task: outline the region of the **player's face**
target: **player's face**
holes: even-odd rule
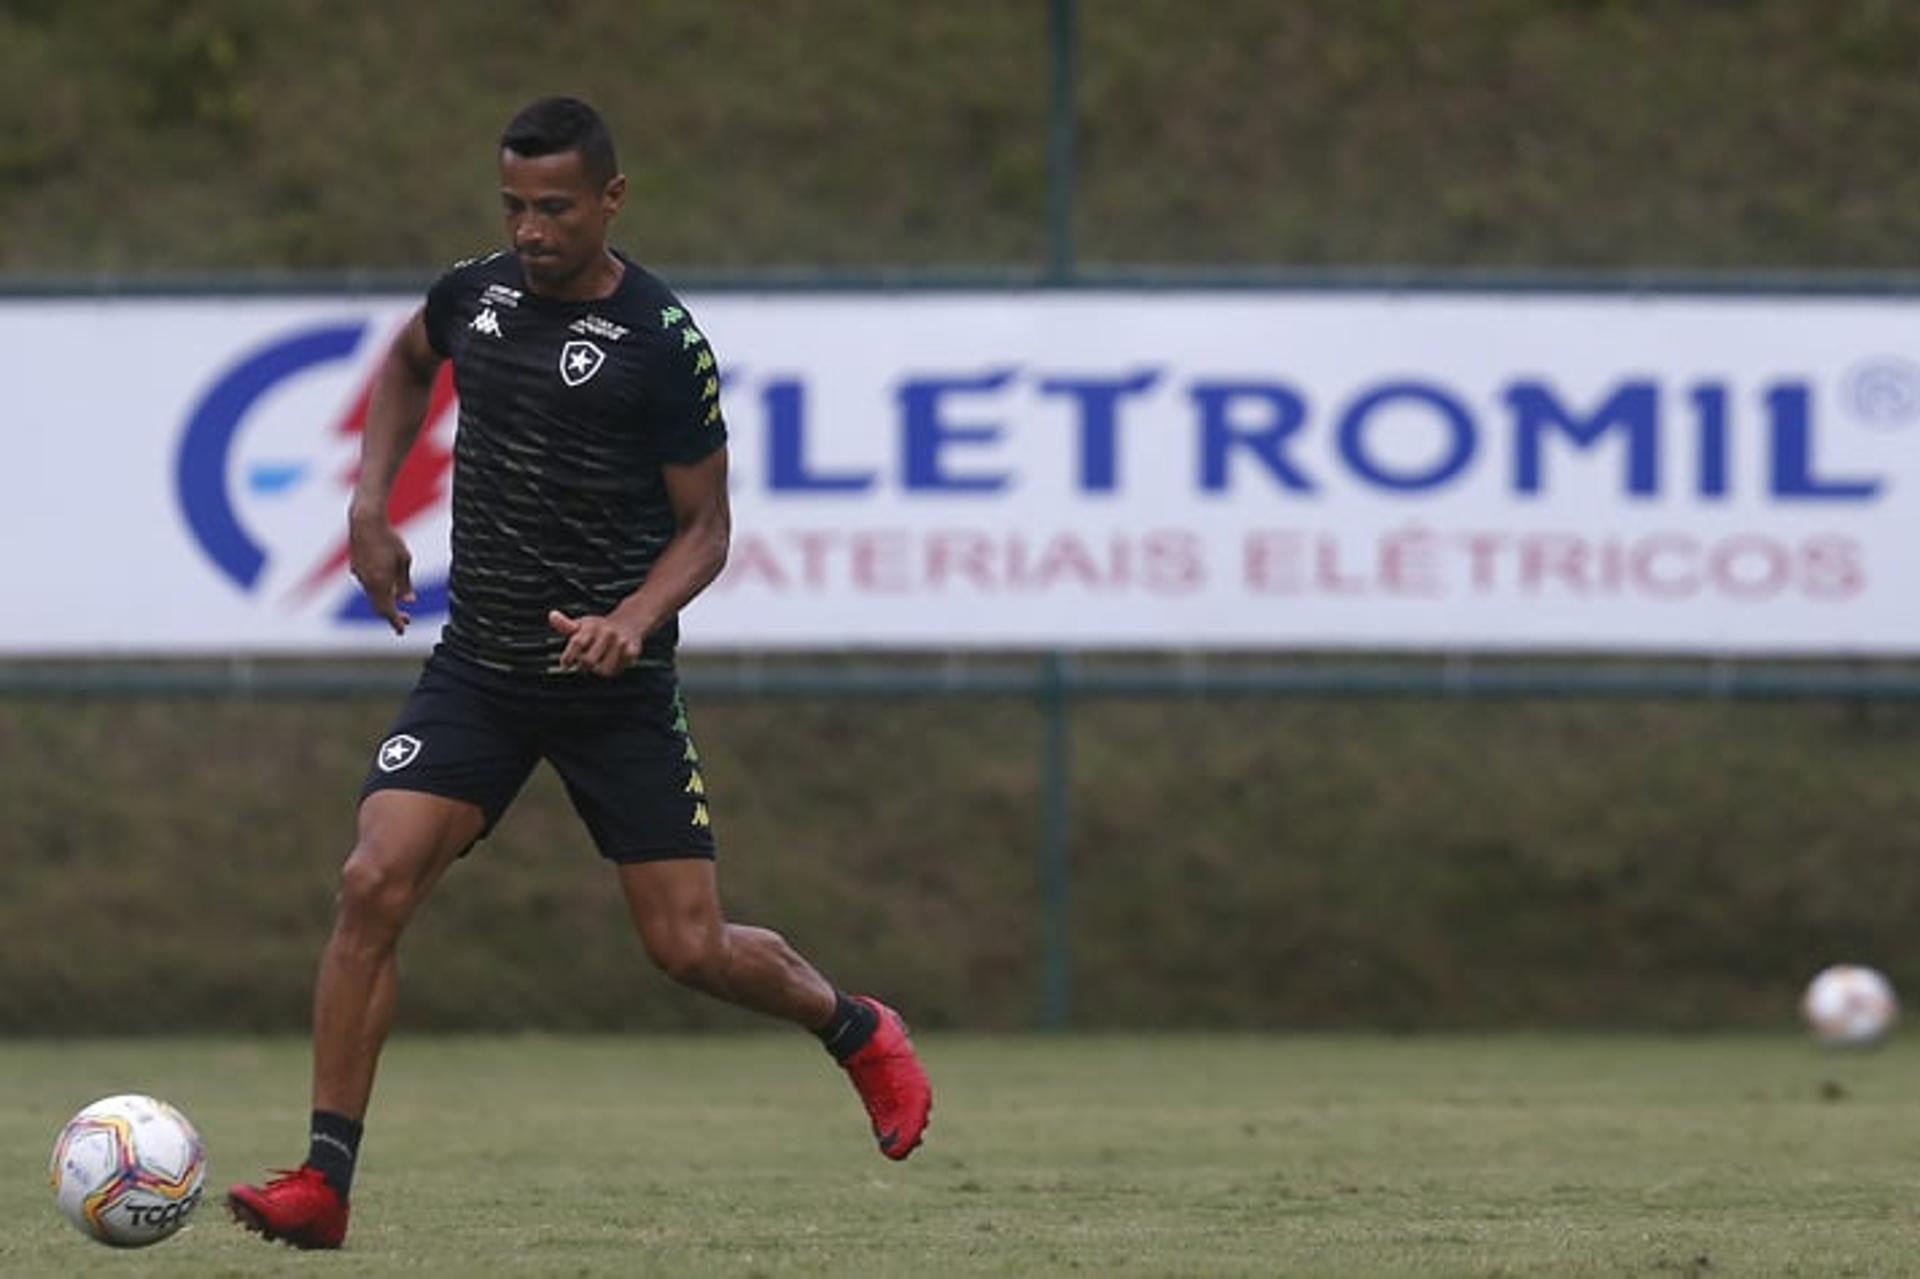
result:
[[[535,292],[564,295],[598,269],[605,258],[609,225],[620,206],[626,184],[619,175],[604,185],[596,183],[588,173],[578,151],[526,158],[503,148],[500,160],[501,194],[508,237]]]

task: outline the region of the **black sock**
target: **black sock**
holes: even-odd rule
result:
[[[320,1172],[344,1202],[349,1196],[357,1154],[363,1130],[363,1124],[336,1112],[314,1110],[311,1117],[310,1146],[306,1163]]]
[[[836,1060],[843,1063],[855,1052],[867,1043],[878,1025],[878,1015],[871,1005],[855,1000],[836,990],[836,1004],[830,1019],[815,1032]]]

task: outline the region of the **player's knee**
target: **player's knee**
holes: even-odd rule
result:
[[[337,899],[337,911],[342,922],[358,928],[382,932],[397,932],[417,904],[417,891],[411,877],[398,873],[390,864],[362,847],[355,849],[342,868]]]
[[[676,982],[703,991],[716,991],[722,987],[724,970],[723,938],[719,933],[710,930],[693,928],[669,931],[645,938],[645,947],[650,959],[663,973]]]

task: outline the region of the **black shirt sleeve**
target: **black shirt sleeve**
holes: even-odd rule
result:
[[[719,373],[713,353],[703,334],[689,320],[664,330],[647,379],[646,392],[654,426],[658,456],[667,464],[688,465],[708,457],[726,443],[727,433],[719,402]]]
[[[449,327],[454,318],[459,267],[440,277],[428,292],[424,310],[424,326],[429,343],[434,352],[445,359],[452,354],[447,337]]]

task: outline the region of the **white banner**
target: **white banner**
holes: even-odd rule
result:
[[[688,647],[1315,647],[1856,654],[1920,652],[1920,569],[1912,549],[1920,468],[1920,304],[1908,299],[1510,295],[1100,292],[690,296],[690,305],[721,359],[733,445],[735,538],[729,570],[683,619]],[[365,397],[379,355],[412,298],[23,301],[0,305],[0,346],[8,359],[0,651],[7,654],[382,651],[430,642],[444,607],[450,398],[439,399],[393,504],[415,553],[422,617],[404,642],[368,616],[344,567],[343,517]]]

